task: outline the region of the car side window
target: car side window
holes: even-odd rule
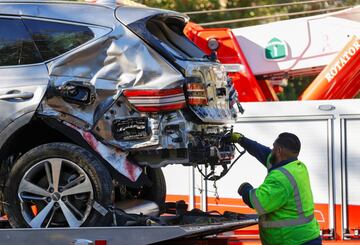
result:
[[[8,66],[39,63],[42,62],[42,58],[37,50],[33,41],[31,37],[20,19],[0,18],[0,66]]]
[[[27,27],[36,45],[40,52],[43,59],[48,60],[58,56],[85,43],[90,40],[94,37],[94,33],[88,27],[84,26],[55,22],[44,21],[40,20],[24,19],[24,23]]]

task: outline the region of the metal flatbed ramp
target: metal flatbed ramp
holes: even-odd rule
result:
[[[249,218],[249,219],[237,221],[232,221],[221,223],[198,225],[168,226],[144,226],[122,227],[99,227],[69,228],[30,229],[0,229],[0,244],[33,245],[71,245],[82,239],[89,240],[90,243],[81,243],[84,244],[96,244],[96,241],[105,241],[105,245],[134,244],[148,244],[167,241],[175,239],[200,237],[219,233],[249,226],[257,223],[257,218]]]

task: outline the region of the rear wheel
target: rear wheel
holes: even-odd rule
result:
[[[161,212],[163,210],[165,206],[166,192],[166,184],[164,176],[162,170],[159,168],[155,169],[148,169],[147,173],[149,178],[152,182],[152,186],[148,187],[144,187],[143,194],[143,198],[149,200],[154,201],[159,207]]]
[[[120,187],[120,193],[118,200],[119,201],[132,200],[136,199],[147,200],[155,202],[159,207],[161,213],[164,209],[165,205],[166,193],[166,184],[164,176],[162,170],[159,168],[147,168],[144,170],[152,185],[147,186],[143,186],[140,188],[131,188],[124,185]]]
[[[36,228],[59,227],[98,226],[107,224],[106,218],[93,208],[95,201],[105,207],[111,205],[112,180],[110,175],[106,169],[96,157],[86,150],[78,146],[67,143],[50,143],[35,148],[24,154],[15,164],[8,179],[5,190],[5,202],[9,204],[5,208],[10,224],[14,227],[31,227]]]

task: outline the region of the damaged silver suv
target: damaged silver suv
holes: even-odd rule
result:
[[[230,130],[227,125],[234,122],[237,113],[233,105],[236,101],[236,95],[222,66],[209,58],[182,34],[188,18],[181,14],[169,11],[121,6],[113,7],[89,4],[45,2],[38,3],[17,1],[0,3],[0,153],[1,213],[6,214],[12,227],[72,227],[106,225],[108,207],[133,200],[150,200],[162,208],[165,202],[166,186],[161,167],[171,164],[190,166],[205,164],[213,168],[229,164],[234,155],[234,146],[221,142],[222,137]]]

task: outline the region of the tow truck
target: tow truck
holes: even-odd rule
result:
[[[284,86],[288,85],[288,80],[302,76],[318,76],[299,97],[299,100],[344,99],[353,98],[359,92],[358,65],[358,49],[360,21],[359,15],[360,11],[360,5],[351,8],[336,12],[275,22],[271,23],[234,29],[224,28],[204,28],[194,23],[189,23],[185,31],[186,35],[208,55],[214,53],[225,66],[233,80],[234,85],[238,92],[239,100],[243,102],[268,101],[278,101],[277,93],[282,92]]]
[[[218,58],[225,66],[234,83],[245,110],[244,114],[237,120],[234,130],[270,146],[273,139],[284,130],[296,133],[302,141],[305,148],[300,156],[309,166],[316,205],[316,216],[321,226],[321,232],[325,244],[359,244],[359,221],[358,210],[360,201],[356,181],[358,172],[357,168],[358,151],[355,146],[359,143],[354,137],[359,134],[358,121],[358,99],[352,99],[360,92],[360,52],[359,47],[360,5],[342,11],[321,15],[276,22],[262,25],[234,29],[222,28],[204,28],[193,23],[187,25],[186,35],[205,52]],[[168,200],[179,198],[186,199],[195,206],[222,211],[227,208],[233,211],[248,213],[254,212],[234,197],[239,179],[259,185],[265,176],[265,171],[252,159],[245,155],[242,162],[247,167],[237,165],[234,170],[237,174],[231,174],[212,186],[191,171],[182,173],[189,178],[190,193],[183,188],[170,184]],[[317,76],[299,97],[299,101],[278,101],[277,93],[287,84],[287,80],[298,76]],[[225,234],[232,239],[231,244],[259,244],[257,227],[251,227]],[[167,168],[164,175],[171,179],[174,171],[180,172],[177,168]]]

